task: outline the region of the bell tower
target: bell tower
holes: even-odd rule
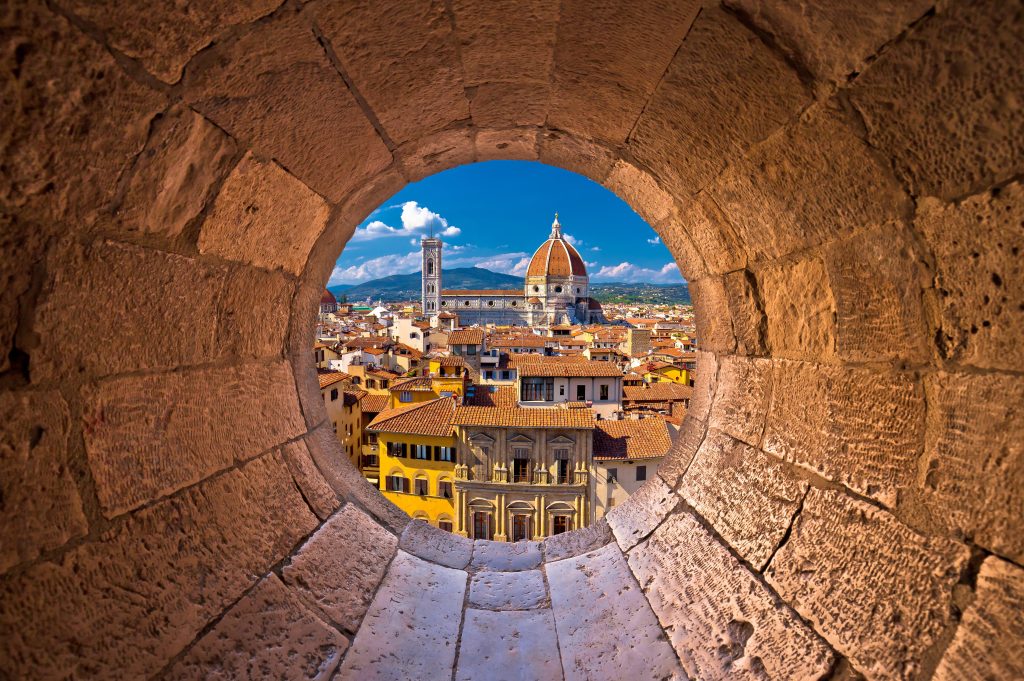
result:
[[[422,259],[422,312],[425,317],[436,316],[440,311],[441,290],[442,282],[441,278],[442,240],[431,235],[423,237],[421,241]]]

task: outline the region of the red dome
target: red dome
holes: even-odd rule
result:
[[[329,290],[325,289],[320,302],[321,305],[336,305],[337,301],[335,297]]]
[[[528,277],[537,276],[552,276],[556,277],[579,276],[587,276],[585,264],[577,250],[563,238],[556,215],[551,235],[538,249],[532,259],[526,273]]]

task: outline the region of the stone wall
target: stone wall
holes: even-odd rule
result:
[[[488,3],[466,0],[377,3],[267,2],[176,4],[13,0],[0,13],[5,57],[0,222],[0,676],[15,678],[308,676],[348,678],[485,677],[496,668],[544,678],[731,678],[1020,679],[1024,536],[1024,290],[1021,285],[1024,10],[1020,2],[822,1],[798,8],[778,0]],[[492,159],[534,159],[582,173],[622,196],[658,231],[692,285],[702,343],[694,397],[680,439],[651,482],[598,526],[536,545],[474,545],[411,522],[349,466],[327,422],[308,352],[318,301],[337,254],[361,219],[404,184],[456,165]]]

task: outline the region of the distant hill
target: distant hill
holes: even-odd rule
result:
[[[691,304],[687,284],[670,284],[612,283],[603,282],[590,284],[591,296],[604,303],[647,304]],[[373,301],[380,299],[386,302],[420,299],[421,291],[421,276],[419,271],[406,274],[392,275],[355,285],[338,285],[328,287],[340,300],[343,295],[351,302],[357,302],[369,298]],[[443,270],[443,285],[445,289],[522,289],[523,278],[474,267]]]

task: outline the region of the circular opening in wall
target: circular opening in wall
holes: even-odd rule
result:
[[[555,290],[556,293],[561,293],[563,290],[562,286],[556,286],[554,290]]]

